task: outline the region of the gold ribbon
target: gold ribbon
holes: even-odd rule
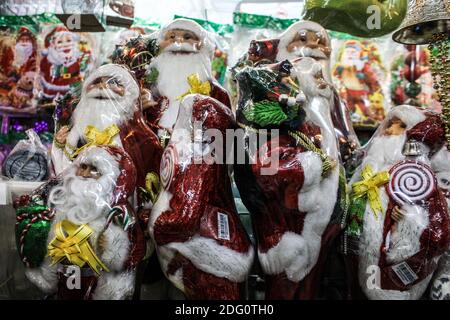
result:
[[[352,198],[357,199],[366,195],[368,199],[370,206],[376,217],[379,211],[381,214],[383,211],[382,204],[381,204],[379,187],[389,182],[389,171],[384,171],[374,174],[371,165],[366,165],[363,169],[361,175],[363,180],[352,184],[353,194]]]
[[[192,94],[202,94],[208,96],[210,96],[211,92],[211,85],[209,81],[207,81],[201,82],[200,78],[198,74],[193,74],[189,76],[188,76],[187,80],[190,87],[190,89],[185,93],[178,97],[177,100],[181,100],[183,98],[187,95]]]
[[[146,174],[145,185],[146,190],[149,194],[152,203],[155,203],[157,198],[160,191],[160,182],[158,174],[154,172],[151,172]]]
[[[99,146],[106,145],[113,145],[113,139],[120,131],[119,127],[115,123],[101,131],[95,127],[91,125],[86,126],[85,133],[84,133],[87,143],[81,147],[77,149],[73,147],[69,146],[68,147],[75,151],[71,154],[69,158],[73,160],[75,158],[84,150],[89,147],[93,145]]]
[[[88,242],[89,237],[92,235],[93,231],[89,226],[85,224],[80,226],[74,224],[66,220],[64,220],[57,223],[55,227],[55,237],[48,246],[48,256],[52,258],[52,266],[65,258],[72,264],[81,268],[87,263],[91,269],[99,275],[101,270],[110,271],[97,256]]]

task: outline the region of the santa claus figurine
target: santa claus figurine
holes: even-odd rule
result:
[[[253,261],[253,249],[236,211],[227,169],[223,158],[225,147],[211,142],[224,141],[225,131],[234,127],[233,115],[228,107],[212,98],[198,94],[189,95],[182,100],[177,120],[169,143],[165,150],[161,163],[161,178],[163,189],[152,211],[149,223],[149,231],[157,247],[157,252],[162,269],[168,279],[190,299],[212,299],[216,300],[243,299],[245,282]]]
[[[286,60],[291,61],[300,57],[309,57],[322,64],[323,76],[328,83],[332,83],[331,69],[330,65],[331,49],[331,41],[326,30],[320,25],[311,21],[300,21],[292,25],[280,35],[278,39],[253,41],[251,42],[248,54],[248,58],[254,63],[261,62],[271,63]],[[333,103],[330,107],[333,124],[335,128],[336,135],[339,141],[340,151],[342,160],[346,163],[351,158],[352,154],[359,146],[359,142],[352,126],[349,113],[345,104],[339,97],[337,91],[333,88]]]
[[[139,197],[142,201],[146,197],[149,201],[155,202],[159,183],[158,170],[162,153],[162,149],[155,134],[144,122],[140,106],[140,89],[134,77],[126,67],[113,64],[108,64],[100,67],[89,76],[85,81],[82,89],[81,98],[71,116],[70,121],[70,126],[62,126],[55,135],[52,151],[52,160],[56,173],[60,173],[85,149],[93,145],[114,145],[124,148],[133,160],[137,170],[137,183],[138,189],[148,196]]]
[[[14,58],[13,65],[17,74],[19,78],[27,72],[36,71],[36,58],[37,50],[36,37],[29,29],[25,27],[21,27],[18,32],[16,38],[16,42],[14,54]]]
[[[241,96],[237,112],[238,121],[247,129],[249,135],[263,128],[278,128],[280,135],[269,135],[267,143],[260,146],[256,156],[249,147],[247,152],[250,159],[257,158],[248,165],[235,164],[234,177],[244,203],[250,212],[258,244],[258,256],[266,280],[266,299],[315,299],[325,259],[332,242],[341,229],[343,193],[339,191],[340,172],[338,147],[329,110],[332,103],[332,87],[323,77],[322,66],[310,57],[291,62],[286,61],[264,67],[243,69],[237,76]],[[268,79],[278,79],[278,84],[271,85],[262,90]],[[263,170],[275,165],[274,172],[270,173]],[[263,132],[258,134],[260,139],[265,136]],[[264,90],[269,93],[261,96]],[[296,92],[294,96],[290,96],[291,92]],[[295,78],[298,84],[292,83]]]
[[[439,259],[450,243],[450,224],[445,197],[439,188],[428,158],[444,143],[444,127],[440,116],[422,109],[407,105],[393,107],[369,145],[365,157],[350,182],[352,190],[346,247],[358,278],[359,287],[368,299],[396,299],[415,300],[422,296],[431,280]],[[355,285],[355,297],[359,290]]]
[[[40,266],[26,269],[26,277],[46,294],[56,294],[56,299],[111,299],[115,300],[132,298],[135,282],[135,267],[145,254],[145,245],[143,233],[127,200],[135,190],[136,172],[132,159],[121,148],[109,146],[92,146],[82,152],[75,162],[63,173],[61,184],[51,189],[48,199],[48,206],[54,213],[47,241],[47,255]]]
[[[436,174],[438,185],[446,199],[450,215],[450,151],[448,148],[448,144],[446,144],[435,154],[431,157],[431,165]],[[440,259],[438,268],[434,274],[434,278],[431,284],[430,295],[431,299],[436,300],[450,300],[450,247]]]
[[[45,50],[43,50],[40,65],[41,84],[43,88],[39,103],[42,105],[51,104],[55,98],[66,93],[72,88],[77,85],[82,81],[85,72],[89,65],[91,53],[89,52],[80,51],[78,41],[78,35],[71,32],[63,26],[56,26],[53,30],[48,33],[45,38]]]
[[[187,94],[197,93],[213,97],[226,106],[231,107],[228,94],[217,82],[213,76],[211,66],[215,47],[208,32],[197,23],[191,20],[183,19],[175,19],[175,20],[151,36],[157,38],[160,52],[152,61],[147,70],[146,85],[150,88],[154,101],[153,106],[146,109],[145,113],[148,124],[158,135],[163,145],[167,143],[176,120],[181,99]]]

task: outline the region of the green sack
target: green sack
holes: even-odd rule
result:
[[[340,0],[306,0],[304,20],[310,20],[319,23],[325,28],[330,30],[344,32],[354,36],[371,38],[378,37],[388,34],[396,30],[400,25],[406,14],[407,4],[407,0],[348,0],[344,1]],[[373,18],[379,12],[379,25],[374,24],[377,20]]]
[[[53,218],[53,214],[44,203],[43,199],[39,196],[22,196],[20,200],[16,202],[16,242],[18,251],[22,261],[27,267],[38,267],[43,261],[47,253],[47,240]]]

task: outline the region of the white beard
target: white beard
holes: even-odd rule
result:
[[[174,54],[166,50],[154,59],[150,65],[150,68],[155,67],[158,71],[157,88],[160,95],[168,98],[169,102],[169,106],[159,121],[159,125],[167,129],[172,129],[177,117],[179,108],[179,100],[176,99],[187,92],[190,88],[187,81],[188,77],[193,74],[197,74],[202,82],[208,80],[212,77],[211,66],[211,61],[206,53],[201,51],[197,53],[185,54]]]
[[[103,130],[109,126],[115,124],[119,126],[132,118],[136,110],[136,101],[132,98],[119,96],[112,91],[107,89],[94,89],[83,95],[72,116],[72,122],[73,126],[66,141],[73,146],[77,145],[80,138],[84,137],[85,130],[88,125],[92,125],[99,130]],[[113,142],[118,146],[122,146],[119,134],[113,138]],[[102,100],[93,98],[98,95],[101,95],[109,98]]]
[[[48,49],[48,59],[51,64],[69,66],[73,64],[77,61],[79,54],[79,53],[78,49],[74,46],[72,50],[68,53],[60,52],[56,50],[52,45]]]
[[[324,75],[325,80],[332,84],[331,70],[330,67],[330,61],[328,57],[321,51],[317,49],[313,49],[305,47],[300,49],[289,52],[286,47],[279,47],[276,59],[278,61],[288,60],[291,61],[297,59],[301,57],[310,57],[314,59],[321,64]]]
[[[20,44],[22,43],[17,43],[15,47],[14,61],[13,63],[15,67],[20,67],[26,63],[32,54],[33,52],[33,47],[32,43],[27,42],[26,45]]]
[[[49,206],[54,208],[59,220],[67,220],[78,225],[89,223],[96,220],[102,216],[107,214],[112,200],[112,194],[115,183],[110,176],[106,174],[97,180],[93,179],[85,179],[75,175],[75,169],[73,166],[64,176],[64,181],[62,186],[55,187],[50,193],[48,202]]]
[[[376,137],[373,139],[369,148],[367,155],[362,164],[361,168],[366,164],[370,164],[375,172],[379,172],[381,171],[388,170],[396,163],[405,159],[405,157],[402,153],[403,146],[406,141],[406,137],[405,133],[400,135],[384,136]]]

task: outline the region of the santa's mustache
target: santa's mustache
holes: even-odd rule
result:
[[[121,96],[109,88],[101,88],[95,87],[97,88],[93,88],[86,92],[86,97],[91,99],[108,100],[120,100]]]
[[[181,52],[196,53],[200,51],[195,45],[192,45],[188,43],[175,43],[171,44],[164,49],[164,52],[169,52],[174,53]]]
[[[319,49],[314,49],[307,47],[303,47],[301,48],[295,48],[293,51],[294,54],[300,57],[309,57],[317,59],[328,59],[328,58],[324,52]]]

